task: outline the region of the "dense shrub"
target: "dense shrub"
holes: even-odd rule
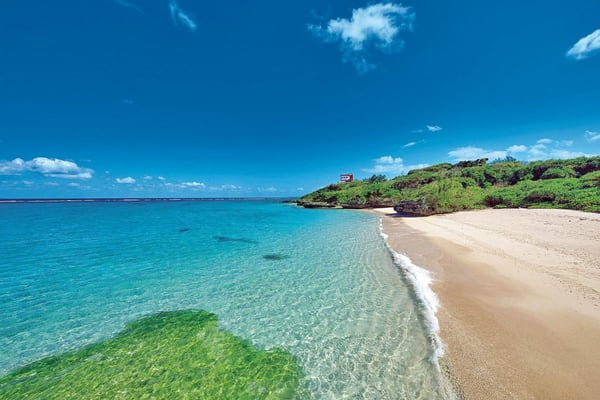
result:
[[[566,167],[568,168],[551,168],[546,170],[540,177],[540,179],[551,179],[564,178],[575,177],[575,171],[571,170],[573,169]]]

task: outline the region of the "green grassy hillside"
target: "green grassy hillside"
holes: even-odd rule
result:
[[[297,204],[307,207],[327,207],[360,208],[397,206],[399,212],[403,212],[424,215],[490,207],[501,208],[563,208],[594,212],[600,212],[600,157],[582,157],[568,160],[550,160],[527,163],[511,160],[488,163],[487,159],[460,162],[456,164],[445,163],[411,171],[406,175],[387,180],[381,174],[362,181],[332,184],[302,197]]]

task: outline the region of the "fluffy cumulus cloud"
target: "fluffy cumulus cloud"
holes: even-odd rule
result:
[[[591,142],[600,141],[600,132],[593,131],[589,130],[586,130],[585,133],[585,137],[587,141]]]
[[[116,182],[120,184],[132,184],[136,182],[136,179],[135,179],[131,177],[126,177],[124,178],[116,178]]]
[[[37,157],[28,161],[18,158],[11,161],[0,161],[0,175],[19,175],[26,172],[40,174],[49,177],[67,179],[91,179],[94,171],[92,169],[81,167],[71,161],[63,160],[54,158],[54,159],[43,157]]]
[[[568,149],[575,143],[571,140],[557,140],[546,138],[541,138],[533,144],[529,146],[523,145],[513,145],[504,150],[492,150],[471,146],[461,147],[449,152],[448,155],[457,161],[471,160],[483,158],[487,158],[490,160],[504,159],[508,156],[512,156],[516,158],[525,158],[530,161],[535,160],[554,158],[561,159],[580,157],[590,155],[585,153],[576,151],[572,151]]]
[[[405,165],[403,159],[399,157],[394,157],[387,155],[378,158],[374,160],[374,164],[372,168],[362,170],[365,172],[377,174],[383,174],[400,175],[404,174],[413,169],[423,168],[427,166],[427,164],[411,165]]]
[[[467,146],[458,148],[449,152],[448,155],[457,161],[472,160],[476,159],[487,158],[491,160],[505,158],[509,153],[505,150],[490,150],[477,147],[473,146]]]
[[[404,148],[409,148],[414,146],[418,143],[414,142],[410,142],[405,144],[401,147]]]
[[[307,27],[315,36],[326,42],[338,43],[343,56],[343,61],[352,64],[359,73],[365,73],[375,68],[375,64],[367,60],[368,53],[375,50],[387,53],[391,53],[401,50],[405,42],[399,38],[399,33],[403,31],[412,31],[415,15],[410,7],[405,7],[400,4],[390,3],[377,3],[364,8],[353,9],[351,19],[343,18],[331,19],[325,26],[311,24]]]
[[[537,159],[554,158],[561,159],[581,157],[586,156],[590,156],[590,154],[578,151],[572,151],[566,148],[573,146],[574,142],[571,140],[557,140],[545,138],[537,141],[535,145],[531,146],[529,151],[530,159]]]
[[[178,4],[178,0],[171,0],[169,3],[169,9],[171,17],[175,25],[179,26],[183,26],[193,32],[197,29],[197,24],[194,19],[190,15],[190,14],[181,9]]]
[[[507,151],[512,154],[521,153],[526,152],[528,149],[528,147],[524,145],[513,145],[509,147],[508,147]]]
[[[592,55],[600,52],[600,29],[599,29],[580,39],[570,48],[566,54],[569,57],[575,58],[577,60],[581,60],[587,58]]]

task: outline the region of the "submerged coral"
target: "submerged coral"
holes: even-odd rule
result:
[[[278,349],[268,351],[255,348],[250,343],[219,328],[216,315],[203,311],[187,311],[162,312],[130,323],[117,337],[69,353],[48,357],[16,370],[0,379],[0,399],[42,398],[47,399],[99,399],[182,398],[213,399],[274,399],[307,398],[306,394],[300,385],[302,374],[301,368],[290,354]]]

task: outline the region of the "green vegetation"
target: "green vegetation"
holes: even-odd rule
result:
[[[600,213],[600,157],[583,157],[566,160],[551,160],[526,163],[520,162],[512,158],[487,163],[487,159],[464,161],[454,164],[445,163],[411,171],[406,175],[387,180],[381,174],[362,181],[333,184],[302,197],[297,204],[309,207],[318,206],[352,208],[385,207],[396,206],[398,211],[424,215],[490,207],[503,208],[565,208]]]
[[[280,350],[265,351],[256,349],[248,342],[218,328],[216,315],[203,311],[177,311],[160,313],[131,323],[115,338],[89,346],[77,351],[46,358],[16,370],[0,379],[0,399],[198,399],[290,399],[307,397],[300,386],[302,375],[300,367],[290,355]]]

